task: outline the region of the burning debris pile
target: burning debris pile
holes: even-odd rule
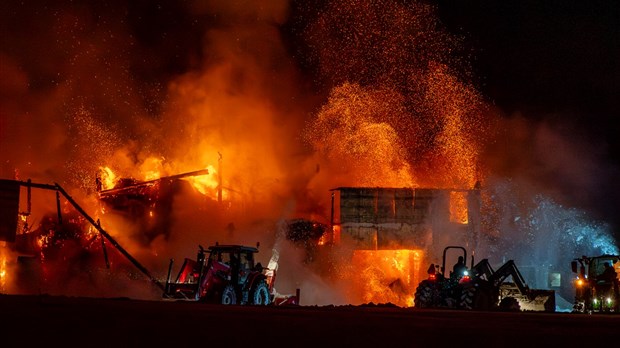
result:
[[[174,196],[180,191],[183,184],[190,185],[185,181],[180,181],[179,179],[206,175],[210,174],[208,170],[199,170],[145,181],[141,181],[131,178],[119,178],[113,181],[113,186],[108,189],[103,189],[102,181],[98,176],[97,185],[97,190],[104,212],[123,214],[128,221],[139,224],[134,237],[145,245],[149,245],[156,237],[163,236],[166,240],[169,236],[172,220],[172,207]]]
[[[157,280],[110,235],[101,226],[99,220],[95,221],[59,184],[53,185],[2,179],[0,184],[3,194],[0,203],[4,209],[15,212],[13,216],[3,215],[3,225],[12,227],[3,231],[2,239],[11,242],[6,249],[17,256],[16,262],[11,262],[11,285],[21,293],[40,293],[44,288],[47,293],[69,295],[82,295],[87,294],[102,296],[110,296],[110,290],[121,285],[123,276],[136,279],[136,273],[142,272],[150,280],[157,284]],[[28,217],[31,213],[31,188],[56,191],[57,213],[45,215],[37,228],[29,226]],[[19,186],[26,187],[28,194],[28,211],[17,214],[15,208],[20,206]],[[6,195],[14,188],[18,188],[15,195]],[[61,203],[61,193],[65,200]],[[109,270],[114,263],[114,271]],[[3,279],[8,275],[2,272]],[[3,250],[3,259],[7,256]]]

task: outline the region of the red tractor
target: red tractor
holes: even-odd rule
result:
[[[172,269],[172,260],[171,260],[163,297],[167,299],[173,299],[190,300],[231,305],[238,304],[243,305],[298,304],[298,294],[294,296],[287,296],[277,295],[274,289],[275,274],[276,270],[263,267],[260,263],[255,263],[254,254],[258,252],[258,248],[239,245],[221,245],[217,244],[208,248],[208,256],[206,250],[200,245],[196,260],[186,258],[174,282],[170,282],[170,273]]]

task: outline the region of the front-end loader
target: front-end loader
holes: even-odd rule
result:
[[[444,248],[442,266],[431,264],[428,270],[429,278],[424,280],[418,285],[414,298],[414,306],[418,308],[446,308],[476,310],[533,311],[555,312],[555,294],[554,290],[530,289],[524,280],[514,261],[510,260],[495,271],[486,258],[474,265],[474,260],[472,255],[470,268],[465,270],[460,274],[451,272],[445,277],[446,263],[446,253],[452,249],[459,249],[462,253],[463,259],[467,260],[467,254],[466,249],[460,246],[449,246]],[[512,276],[513,283],[505,281]]]

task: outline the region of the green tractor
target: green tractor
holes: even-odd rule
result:
[[[611,313],[620,313],[620,295],[618,275],[620,272],[620,255],[614,255],[607,254],[593,257],[583,256],[572,261],[571,264],[572,271],[577,274],[574,281],[575,289],[575,298],[573,308],[573,312],[578,313],[606,312]],[[606,267],[612,267],[616,274],[609,273],[605,273]]]
[[[495,271],[486,258],[475,264],[472,256],[470,268],[456,268],[445,277],[446,263],[446,255],[449,250],[456,249],[461,251],[463,260],[467,260],[467,253],[465,248],[458,246],[449,246],[444,249],[442,266],[431,264],[428,270],[429,277],[418,284],[414,297],[414,308],[444,308],[474,310],[532,311],[555,312],[555,294],[554,290],[534,289],[529,288],[513,260],[509,260]],[[510,276],[514,282],[506,281]]]

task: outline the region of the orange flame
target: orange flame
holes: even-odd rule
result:
[[[468,224],[468,213],[466,192],[452,191],[454,192],[450,192],[450,220],[457,223],[462,224]]]
[[[194,188],[199,192],[204,195],[215,196],[219,183],[218,173],[212,165],[208,165],[206,169],[208,170],[208,174],[204,175],[189,177],[184,179],[191,183]]]
[[[161,177],[162,167],[163,158],[159,157],[149,157],[140,165],[140,171],[144,181],[159,179]]]
[[[7,263],[6,256],[1,254],[0,259],[0,291],[4,291],[6,288],[8,281]]]
[[[353,254],[352,265],[355,270],[353,277],[358,293],[364,303],[392,303],[404,307],[409,307],[413,305],[413,295],[415,287],[420,279],[420,264],[424,253],[420,250],[402,249],[398,250],[355,250]]]
[[[105,166],[103,167],[99,167],[100,171],[100,175],[101,189],[106,190],[114,188],[115,185],[118,179],[118,178],[111,168]]]

